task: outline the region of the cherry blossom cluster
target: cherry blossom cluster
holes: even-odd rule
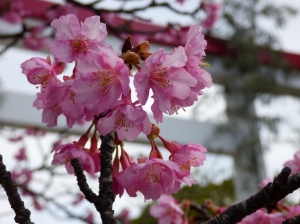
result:
[[[99,15],[86,18],[84,22],[80,22],[75,15],[69,14],[54,20],[51,24],[56,30],[55,40],[50,44],[50,51],[54,57],[53,63],[49,55],[46,59],[34,57],[21,64],[22,72],[26,75],[29,82],[34,85],[38,85],[40,90],[33,105],[38,109],[42,109],[42,122],[46,123],[48,127],[56,126],[58,116],[62,115],[66,117],[67,125],[71,128],[75,123],[84,121],[91,122],[89,129],[76,142],[54,146],[54,157],[52,164],[65,164],[68,173],[73,174],[74,170],[70,163],[73,158],[78,158],[82,165],[83,169],[92,175],[100,171],[100,152],[97,148],[97,133],[105,135],[113,131],[117,133],[116,143],[118,147],[114,163],[114,191],[121,196],[125,188],[130,196],[136,196],[137,191],[143,192],[145,199],[158,199],[161,194],[171,194],[178,191],[181,183],[191,185],[197,182],[190,176],[190,167],[203,165],[206,150],[203,146],[196,144],[179,145],[176,141],[170,142],[160,136],[158,127],[150,122],[148,115],[143,107],[148,101],[150,93],[153,100],[151,108],[156,123],[163,122],[163,114],[173,114],[186,107],[192,106],[199,96],[203,94],[202,90],[212,85],[211,75],[202,68],[205,53],[206,43],[199,24],[193,25],[188,32],[185,46],[179,46],[171,52],[166,52],[162,48],[150,54],[150,44],[146,41],[132,47],[129,36],[125,41],[121,54],[116,53],[111,46],[102,41],[106,38],[107,33],[105,24],[101,23]],[[137,163],[133,162],[125,150],[123,140],[131,141],[136,139],[140,133],[146,134],[151,144],[151,150],[148,158],[139,158]],[[159,138],[170,153],[169,161],[164,160],[155,142],[154,138]],[[58,76],[63,73],[66,63],[74,63],[73,74]],[[129,85],[132,76],[135,92]],[[137,100],[133,102],[131,95],[136,92]],[[89,148],[85,147],[89,139],[91,143]],[[137,68],[137,72],[133,76],[133,67]],[[94,131],[90,139],[90,133],[93,127]]]
[[[189,210],[192,210],[192,206],[193,202],[188,199],[185,199],[179,202],[171,196],[163,194],[158,200],[157,203],[151,206],[149,211],[152,216],[158,219],[158,224],[175,224],[194,223],[192,220],[196,218],[189,215]],[[283,200],[278,201],[278,202],[267,208],[262,208],[251,214],[247,216],[241,221],[236,224],[280,224],[284,221],[300,214],[300,205],[292,205],[289,203],[287,203]],[[204,219],[209,219],[223,212],[228,207],[224,206],[222,207],[215,205],[212,199],[205,199],[203,205],[198,208],[204,210],[201,212],[209,214],[208,218],[203,216],[204,220],[195,219],[201,221],[208,221]],[[291,168],[292,174],[296,173],[300,171],[300,149],[294,155],[294,159],[289,161],[285,162],[283,166],[285,167],[287,166]],[[273,181],[273,178],[267,178],[262,180],[258,187],[263,188],[268,184]]]

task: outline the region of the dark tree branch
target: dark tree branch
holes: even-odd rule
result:
[[[223,212],[218,215],[205,223],[206,224],[229,224],[236,223],[240,221],[245,217],[253,213],[259,209],[273,204],[277,202],[285,197],[300,187],[300,173],[295,174],[289,177],[291,172],[291,168],[285,167],[277,177],[273,181],[263,188],[260,191],[244,201],[230,206]],[[286,221],[286,223],[298,223],[294,222]]]
[[[16,215],[14,219],[16,223],[25,224],[33,224],[30,219],[30,214],[31,214],[30,210],[24,207],[24,203],[21,199],[16,186],[12,180],[11,177],[11,173],[8,171],[6,171],[6,167],[3,163],[2,155],[0,155],[0,183],[3,187],[6,192],[10,204]]]
[[[115,149],[115,132],[112,132],[105,136],[101,136],[102,143],[100,148],[101,154],[100,152],[101,168],[101,174],[99,178],[99,196],[92,192],[87,183],[85,175],[84,175],[82,167],[78,159],[72,159],[71,164],[74,168],[75,173],[77,178],[78,185],[80,189],[85,196],[88,201],[94,204],[98,212],[100,213],[103,224],[114,224],[117,222],[114,218],[114,211],[112,208],[113,203],[115,199],[115,195],[112,189],[112,169],[113,171],[112,162],[112,155]]]
[[[112,163],[112,155],[115,149],[115,133],[114,131],[105,136],[101,136],[102,143],[101,144],[100,150],[101,170],[101,174],[99,178],[99,196],[103,204],[101,207],[100,213],[102,221],[105,224],[114,224],[117,222],[114,218],[114,211],[112,208],[115,198],[115,194],[113,193],[112,184],[113,184],[112,177],[112,172],[113,168]]]
[[[84,175],[82,167],[78,159],[76,158],[75,158],[71,160],[71,165],[73,166],[77,179],[78,185],[81,191],[84,195],[85,197],[90,203],[97,204],[97,202],[98,196],[92,191],[87,183],[85,175]]]

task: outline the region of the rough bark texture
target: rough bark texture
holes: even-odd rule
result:
[[[112,132],[105,136],[101,136],[102,143],[100,148],[101,154],[100,152],[101,168],[101,174],[99,178],[99,195],[94,194],[87,183],[85,175],[84,175],[82,167],[78,159],[72,159],[71,164],[74,168],[75,173],[77,178],[78,185],[80,189],[85,196],[85,197],[89,202],[94,204],[98,212],[100,213],[103,224],[116,224],[116,221],[114,217],[114,211],[112,208],[115,198],[115,194],[113,193],[112,186],[113,183],[112,178],[112,172],[113,168],[112,163],[112,155],[115,149],[115,132]]]
[[[229,206],[226,210],[215,217],[204,223],[207,224],[233,224],[238,222],[248,215],[249,215],[261,208],[266,207],[275,203],[282,199],[292,192],[300,187],[300,173],[289,176],[291,172],[291,168],[285,167],[277,177],[273,181],[263,188],[260,191],[244,201],[240,202],[240,203]],[[292,219],[284,221],[284,223],[292,224],[293,223],[299,223],[298,220],[300,220],[295,218],[296,222],[292,222]]]
[[[8,171],[6,171],[6,167],[3,163],[2,155],[0,155],[0,183],[3,187],[6,192],[10,204],[16,215],[14,219],[16,223],[25,224],[33,224],[30,219],[30,214],[31,214],[30,210],[24,207],[24,203],[21,199],[16,186],[12,180],[11,177],[11,173]]]
[[[113,168],[112,163],[112,155],[115,149],[115,133],[114,131],[105,136],[101,136],[102,143],[101,144],[100,150],[101,170],[101,174],[99,178],[99,184],[100,182],[99,189],[99,196],[103,204],[102,203],[102,208],[100,211],[101,217],[103,224],[114,224],[117,222],[114,218],[114,211],[112,208],[115,199],[115,195],[112,188],[113,181],[112,180],[112,172]]]

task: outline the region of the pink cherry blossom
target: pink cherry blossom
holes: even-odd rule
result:
[[[21,64],[22,72],[22,73],[26,75],[28,80],[31,84],[37,85],[40,84],[44,86],[50,85],[54,82],[56,83],[58,79],[57,79],[55,71],[51,65],[51,62],[49,57],[46,59],[35,57],[28,60],[27,60]]]
[[[84,110],[85,108],[83,104],[78,103],[75,99],[75,94],[73,90],[72,89],[73,79],[70,79],[66,81],[57,85],[53,86],[49,89],[50,94],[47,95],[47,103],[50,105],[58,105],[61,109],[62,113],[66,118],[68,127],[72,127],[75,122],[77,121],[81,121],[84,116]]]
[[[96,152],[92,154],[80,144],[73,142],[75,143],[71,143],[63,145],[57,145],[51,152],[55,151],[54,157],[52,161],[52,165],[59,164],[65,164],[66,169],[69,174],[73,174],[74,173],[74,169],[70,163],[73,158],[78,158],[81,164],[83,169],[89,173],[89,174],[94,175],[95,173],[100,171],[100,160],[99,151]]]
[[[135,197],[137,196],[136,192],[139,191],[144,195],[145,199],[149,199],[156,200],[163,194],[167,194],[169,195],[175,193],[179,190],[180,186],[180,181],[178,177],[179,168],[177,164],[171,161],[166,161],[159,159],[152,159],[143,163],[137,164],[132,165],[125,170],[123,172],[122,184],[123,186],[131,197]]]
[[[154,117],[157,122],[162,122],[162,113],[172,114],[178,110],[172,106],[172,102],[165,104],[167,102],[159,103],[164,99],[174,98],[184,100],[189,97],[192,91],[191,88],[196,85],[196,79],[183,68],[187,61],[187,58],[183,47],[180,47],[173,52],[168,54],[164,53],[164,49],[162,48],[155,52],[149,57],[145,61],[143,66],[139,72],[137,72],[134,78],[134,83],[139,101],[140,101],[143,106],[147,101],[150,88],[152,89],[153,93],[154,103],[151,108],[154,114]]]
[[[187,36],[186,43],[184,47],[188,60],[187,59],[187,64],[191,66],[199,66],[199,64],[202,59],[206,54],[205,55],[205,50],[207,45],[207,41],[204,39],[204,35],[202,33],[202,29],[199,23],[190,27],[188,31]]]
[[[112,111],[107,115],[99,120],[97,125],[99,133],[105,135],[114,130],[116,130],[119,139],[122,140],[125,138],[129,141],[136,139],[138,135],[142,132],[147,135],[150,133],[152,126],[147,114],[140,105],[134,105],[131,100],[130,95],[130,91],[128,96],[117,102],[114,107],[111,108]]]
[[[115,52],[107,48],[101,48],[101,54],[92,53],[88,55],[82,60],[78,63],[77,67],[78,71],[76,74],[76,79],[73,84],[72,88],[75,94],[75,100],[86,105],[93,104],[94,113],[97,117],[101,113],[111,108],[115,104],[122,94],[127,95],[129,91],[129,71],[123,60],[117,56]]]
[[[292,172],[291,174],[292,174],[296,173],[300,171],[300,150],[298,150],[294,155],[294,159],[292,160],[288,160],[290,161],[285,162],[283,166],[286,167],[290,167]]]
[[[183,224],[183,217],[182,217],[184,213],[178,204],[172,196],[164,195],[162,195],[158,200],[158,205],[152,205],[150,208],[150,214],[154,217],[159,219],[158,224]]]
[[[207,15],[207,16],[201,23],[201,25],[207,29],[211,29],[215,23],[219,18],[219,12],[221,8],[221,4],[217,2],[211,2],[213,3],[205,2],[203,4],[203,8]]]
[[[264,209],[260,209],[245,218],[240,222],[237,224],[281,224],[284,220],[281,214],[282,213],[277,212],[271,213],[266,213]]]
[[[186,144],[181,146],[179,150],[174,153],[172,153],[170,157],[172,162],[173,161],[179,165],[181,175],[186,176],[190,175],[190,168],[191,166],[198,167],[204,164],[204,162],[206,158],[204,153],[207,152],[207,149],[201,145],[197,144]]]
[[[285,218],[287,219],[291,218],[295,216],[298,216],[300,213],[300,205],[294,205],[290,206],[287,214]]]
[[[106,37],[107,32],[105,24],[101,23],[99,16],[94,16],[86,18],[83,23],[79,23],[79,22],[76,16],[72,14],[67,14],[69,15],[63,16],[62,15],[59,19],[55,19],[51,24],[56,30],[56,38],[50,45],[50,52],[59,60],[63,62],[71,62],[75,60],[82,60],[85,56],[91,52],[99,52],[99,46],[108,46],[101,41]]]

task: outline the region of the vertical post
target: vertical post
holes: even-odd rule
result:
[[[233,91],[227,91],[226,96],[227,108],[227,112],[229,120],[229,128],[227,131],[231,132],[236,141],[234,160],[235,166],[235,172],[234,183],[236,200],[240,201],[244,200],[251,195],[257,192],[260,181],[265,178],[265,166],[263,158],[263,152],[261,146],[254,105],[253,98],[239,92]]]

